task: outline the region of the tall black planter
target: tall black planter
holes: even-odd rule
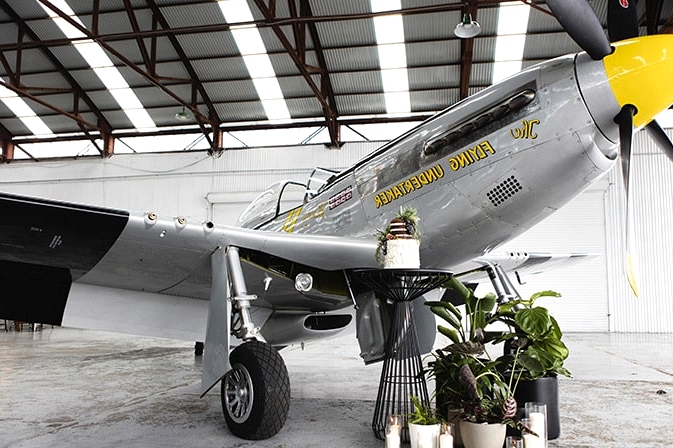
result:
[[[548,439],[553,440],[558,438],[560,434],[560,421],[559,410],[558,387],[558,380],[557,376],[550,376],[531,381],[523,380],[519,381],[516,391],[514,395],[518,405],[518,411],[521,418],[525,417],[525,413],[524,406],[526,402],[537,402],[546,403],[547,407],[547,425]],[[508,427],[508,435],[516,435],[517,431]]]

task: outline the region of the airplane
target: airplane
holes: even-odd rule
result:
[[[202,394],[219,383],[225,420],[232,434],[245,439],[268,439],[282,429],[289,407],[289,377],[278,349],[293,343],[335,335],[354,320],[365,363],[380,360],[386,336],[381,321],[386,305],[369,290],[353,290],[349,275],[356,269],[380,267],[375,258],[377,229],[383,228],[403,205],[415,208],[421,217],[421,267],[451,271],[459,277],[484,267],[502,285],[500,295],[510,292],[506,271],[538,268],[544,261],[559,261],[540,253],[495,257],[492,251],[550,215],[602,176],[620,160],[627,193],[632,130],[647,128],[664,152],[673,160],[673,145],[653,118],[673,103],[673,35],[638,36],[634,4],[629,4],[626,18],[613,19],[608,31],[621,30],[619,41],[610,43],[587,0],[547,0],[551,11],[584,51],[540,63],[455,104],[342,171],[316,170],[304,188],[304,200],[288,209],[283,195],[298,183],[282,182],[269,187],[242,213],[237,226],[190,222],[182,217],[163,219],[153,213],[139,213],[0,193],[0,277],[7,288],[22,291],[21,301],[4,299],[0,304],[0,318],[97,329],[101,321],[112,320],[119,325],[131,317],[144,322],[147,335],[158,325],[172,326],[176,337],[205,341]],[[422,346],[428,344],[435,326],[420,306],[415,312]],[[612,9],[629,2],[612,2]]]

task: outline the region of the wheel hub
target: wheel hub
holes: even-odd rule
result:
[[[246,421],[252,411],[254,396],[253,386],[251,377],[247,369],[242,364],[234,364],[230,372],[225,377],[224,390],[225,408],[232,420],[238,423],[242,423]]]

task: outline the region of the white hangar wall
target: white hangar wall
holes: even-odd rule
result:
[[[220,157],[212,157],[203,152],[193,152],[116,155],[108,159],[101,159],[97,157],[74,160],[42,161],[38,163],[30,161],[16,161],[0,167],[0,191],[103,206],[138,212],[152,211],[164,216],[184,216],[193,220],[210,220],[223,224],[234,224],[240,213],[267,186],[277,181],[290,179],[305,183],[315,166],[341,170],[380,146],[380,141],[354,144],[346,144],[339,150],[326,150],[322,144],[292,148],[284,147],[225,151]]]
[[[645,132],[638,132],[634,139],[635,155],[632,165],[632,180],[630,205],[633,209],[635,241],[640,299],[633,299],[627,285],[623,280],[625,249],[624,245],[623,191],[619,171],[612,171],[613,186],[609,192],[607,209],[610,213],[606,222],[606,233],[611,251],[608,255],[608,285],[610,292],[610,327],[616,332],[673,332],[673,276],[671,272],[673,264],[673,163],[658,148]],[[668,138],[673,138],[673,130],[667,129]]]
[[[673,256],[673,235],[668,224],[673,221],[673,166],[642,132],[636,135],[633,196],[640,261],[640,299],[633,298],[623,274],[622,215],[621,203],[622,191],[618,169],[590,188],[545,221],[505,246],[504,251],[590,252],[598,255],[592,260],[563,269],[521,279],[526,284],[517,286],[523,297],[543,289],[552,289],[564,294],[561,299],[542,299],[541,304],[549,308],[566,331],[673,332],[673,303],[667,294],[673,290],[673,280],[668,272]],[[251,200],[268,185],[279,180],[290,179],[305,182],[315,166],[336,169],[345,168],[380,146],[380,142],[346,144],[339,150],[329,150],[320,145],[289,148],[285,147],[226,151],[217,159],[200,152],[118,155],[108,159],[91,158],[40,162],[22,161],[0,166],[0,191],[103,206],[139,212],[153,211],[162,216],[185,216],[192,220],[211,220],[223,224],[232,224]]]

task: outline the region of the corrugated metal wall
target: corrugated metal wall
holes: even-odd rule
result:
[[[635,238],[638,260],[638,286],[640,293],[640,299],[635,299],[624,279],[624,262],[623,225],[624,221],[623,202],[624,196],[619,169],[610,173],[611,184],[607,198],[610,213],[606,228],[607,240],[610,245],[608,263],[611,318],[610,327],[613,332],[673,332],[673,276],[671,272],[673,262],[673,163],[661,153],[654,143],[643,131],[634,136],[634,159],[632,165],[632,188],[630,205],[633,210]],[[673,137],[673,131],[667,130],[668,137]]]
[[[546,307],[558,321],[562,331],[598,331],[603,332],[609,330],[609,316],[607,282],[605,222],[605,210],[604,203],[606,182],[601,181],[586,191],[538,225],[501,248],[508,251],[523,252],[539,251],[557,253],[579,252],[595,254],[595,258],[571,266],[548,271],[538,275],[523,276],[521,280],[526,284],[516,286],[522,297],[527,298],[533,293],[544,290],[553,290],[562,294],[562,298],[544,298],[539,300],[538,304]],[[516,280],[512,274],[511,281]]]

